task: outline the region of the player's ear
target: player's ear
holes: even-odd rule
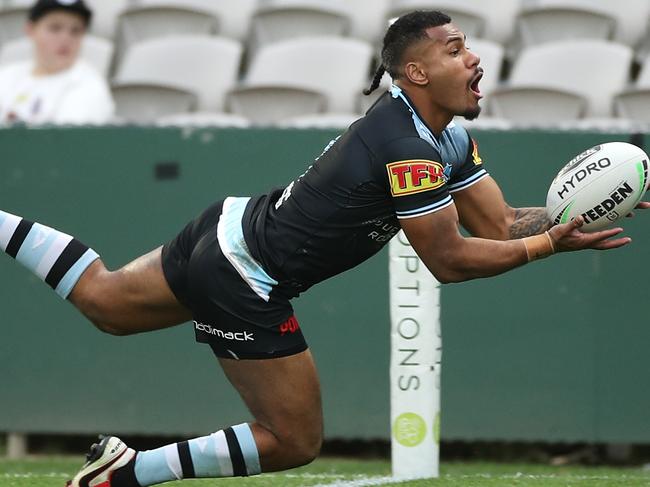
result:
[[[428,83],[428,78],[426,72],[422,68],[418,62],[410,62],[406,64],[404,69],[405,75],[409,81],[417,85],[423,86]]]

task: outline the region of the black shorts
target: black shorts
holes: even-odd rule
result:
[[[265,300],[258,296],[233,266],[223,252],[217,237],[217,228],[222,212],[223,200],[207,209],[189,224],[171,241],[164,246],[162,252],[162,264],[165,277],[177,299],[192,311],[197,342],[208,343],[218,357],[240,359],[265,359],[293,355],[305,350],[307,345],[288,300],[276,298]]]

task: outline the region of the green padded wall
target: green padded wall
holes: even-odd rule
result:
[[[445,286],[442,294],[443,358],[442,439],[474,439],[650,442],[650,387],[644,377],[650,366],[646,346],[650,339],[645,313],[647,298],[645,268],[650,242],[649,220],[643,215],[626,223],[627,233],[636,240],[630,247],[606,255],[594,252],[557,256],[493,279]],[[286,184],[303,171],[336,133],[331,131],[104,128],[0,130],[0,208],[72,233],[97,250],[109,266],[116,267],[168,240],[193,216],[214,200],[227,195],[247,195]],[[250,417],[205,346],[194,343],[192,327],[187,325],[146,335],[120,338],[101,334],[44,285],[5,255],[0,257],[0,431],[37,432],[191,434],[206,433]],[[298,318],[315,355],[321,373],[327,438],[389,438],[387,261],[385,251],[359,268],[319,285],[295,302]],[[528,132],[486,132],[476,134],[484,161],[513,206],[538,206],[544,204],[546,187],[561,164],[586,147],[608,140],[629,140],[629,134],[584,134]]]

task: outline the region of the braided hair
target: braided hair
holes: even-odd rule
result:
[[[401,75],[400,69],[403,55],[407,48],[417,41],[428,38],[426,30],[430,28],[451,23],[451,18],[447,15],[438,11],[423,11],[419,10],[411,12],[400,17],[389,27],[384,37],[381,53],[381,62],[375,73],[370,87],[362,92],[366,95],[372,93],[379,85],[384,73],[388,72],[393,79],[399,79]]]

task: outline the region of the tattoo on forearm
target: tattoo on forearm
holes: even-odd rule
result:
[[[513,239],[521,238],[542,233],[550,228],[552,224],[547,215],[545,208],[537,207],[532,208],[521,208],[515,209],[515,218],[513,223],[510,228],[510,238]]]

